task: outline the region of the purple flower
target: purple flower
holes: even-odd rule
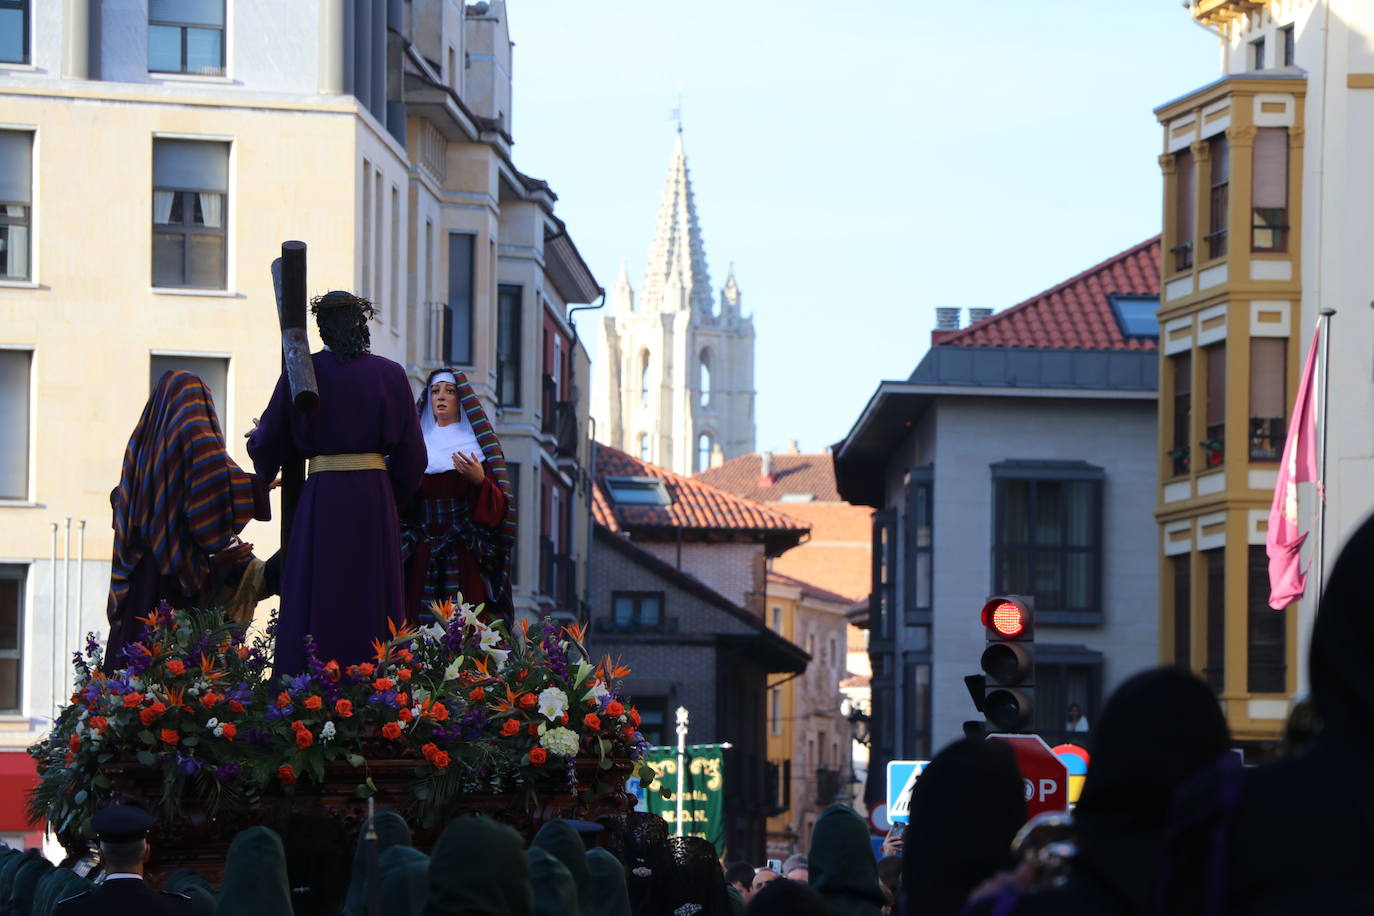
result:
[[[202,763],[192,756],[186,756],[184,757],[178,757],[178,768],[186,775],[190,776],[194,775],[202,768]]]
[[[290,705],[278,708],[274,704],[268,706],[266,713],[266,718],[275,720],[286,719],[294,714],[294,707]]]
[[[244,682],[240,682],[226,693],[226,699],[242,703],[246,703],[252,698],[252,691]]]
[[[94,632],[88,632],[86,638],[85,654],[87,658],[93,658],[96,653],[100,651],[101,645],[100,640]]]
[[[215,768],[214,775],[218,781],[223,782],[233,778],[237,775],[240,769],[240,764],[236,761],[228,761]]]

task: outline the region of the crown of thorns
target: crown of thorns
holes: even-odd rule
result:
[[[342,290],[334,290],[313,299],[311,303],[311,313],[318,316],[322,310],[346,307],[357,309],[368,319],[375,317],[375,308],[370,300]]]

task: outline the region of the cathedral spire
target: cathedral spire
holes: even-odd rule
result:
[[[634,291],[629,281],[626,263],[622,259],[617,279],[612,294],[612,311],[616,313],[627,314],[634,311]]]
[[[729,266],[726,283],[722,289],[720,299],[723,313],[727,308],[739,312],[741,295],[735,276],[734,265],[732,261]]]
[[[682,134],[679,130],[676,137],[653,240],[649,253],[641,301],[646,311],[672,310],[684,305],[710,313],[714,297],[712,293],[705,253],[687,166]],[[683,302],[664,302],[669,278],[675,273],[683,292]]]

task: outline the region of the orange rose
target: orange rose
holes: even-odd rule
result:
[[[351,701],[346,699],[339,699],[335,705],[335,710],[339,716],[347,718],[353,716],[353,709]]]
[[[106,730],[108,726],[108,722],[105,716],[92,716],[89,721],[90,726],[103,734]]]
[[[425,744],[421,749],[423,757],[427,760],[431,760],[439,751],[438,747],[435,743],[431,742]]]
[[[210,709],[217,705],[221,698],[220,696],[212,691],[210,691],[202,696],[200,702],[206,709]]]
[[[583,716],[583,722],[587,728],[594,730],[599,730],[601,727],[600,717],[593,713],[589,713]]]
[[[534,736],[538,735],[538,722],[530,722],[527,727],[527,731],[529,735]]]
[[[534,707],[538,702],[537,697],[532,693],[524,693],[519,696],[518,702],[521,707],[527,709]]]
[[[163,728],[160,733],[161,739],[167,744],[175,745],[179,743],[179,736],[176,730],[167,728]]]
[[[408,668],[400,668],[397,673],[397,677],[404,682],[409,682],[412,677],[412,671]]]
[[[485,690],[481,687],[477,687],[470,691],[468,695],[471,700],[476,701],[482,701],[485,697]]]
[[[450,757],[448,753],[444,751],[438,751],[430,761],[437,769],[445,769],[450,763]]]
[[[302,730],[306,728],[305,724],[301,720],[297,720],[292,722],[290,726],[294,734]]]
[[[400,720],[409,723],[413,718],[413,711],[409,708],[403,708],[398,711],[398,716]]]
[[[154,723],[158,717],[152,708],[145,708],[139,711],[139,719],[143,726],[148,727]]]
[[[634,740],[635,730],[633,726],[626,726],[623,730],[623,736],[628,741]]]
[[[512,718],[506,720],[503,724],[501,731],[502,736],[507,737],[511,737],[520,731],[520,726],[519,722]]]
[[[80,750],[80,736],[74,733],[70,738],[68,744],[70,750],[74,753]]]
[[[282,691],[277,698],[276,703],[277,708],[283,708],[291,704],[291,699],[289,695],[286,691]]]
[[[410,701],[409,694],[402,692],[397,694],[396,699],[397,706],[408,706]]]
[[[179,676],[185,673],[185,664],[179,660],[174,659],[167,661],[166,666],[168,672],[175,676]]]
[[[283,765],[278,769],[277,774],[278,780],[285,784],[291,785],[296,783],[296,775],[293,769],[290,765]]]
[[[396,740],[400,738],[402,733],[401,725],[396,722],[388,722],[382,728],[382,733],[384,737],[390,740]]]
[[[403,663],[408,664],[413,660],[413,653],[407,649],[402,648],[396,650],[393,656]]]
[[[231,722],[221,724],[222,736],[229,741],[233,741],[237,733],[237,728],[235,724]]]
[[[558,722],[562,725],[567,725],[569,721],[569,716],[566,711],[559,717]]]
[[[315,695],[313,695],[306,698],[303,702],[303,706],[309,710],[317,710],[321,708],[322,704],[322,697]]]
[[[523,669],[518,673],[516,678],[518,682],[523,682],[528,676],[530,672],[529,669]]]
[[[528,757],[531,763],[536,766],[541,766],[547,761],[547,754],[546,750],[540,747],[530,748],[528,753]]]
[[[298,747],[302,749],[310,747],[314,741],[314,737],[311,731],[307,728],[298,729],[295,736]]]
[[[363,663],[357,666],[357,669],[360,674],[365,677],[371,677],[375,670],[375,666],[371,663]]]
[[[329,680],[336,683],[340,677],[340,669],[337,661],[332,660],[324,666],[325,673]]]
[[[613,717],[618,717],[624,714],[624,706],[618,701],[613,700],[607,705],[606,712],[609,715]]]
[[[630,720],[631,724],[637,728],[640,724],[641,720],[639,712],[636,707],[631,707],[629,713]]]
[[[232,700],[228,702],[228,707],[231,712],[238,713],[243,713],[245,708],[241,702],[236,700]]]
[[[427,717],[439,722],[445,721],[450,717],[447,709],[442,703],[434,702],[425,713]]]
[[[125,695],[123,699],[123,703],[126,708],[134,708],[138,706],[143,702],[144,698],[142,694],[137,692],[132,692]]]
[[[379,692],[391,689],[395,687],[395,682],[389,678],[378,678],[373,683],[373,688]]]

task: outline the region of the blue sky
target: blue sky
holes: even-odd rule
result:
[[[804,450],[821,450],[844,436],[881,379],[906,377],[927,348],[937,305],[1005,308],[1159,231],[1161,134],[1151,109],[1218,77],[1217,41],[1193,24],[1178,0],[942,0],[871,0],[865,3],[810,0],[743,0],[733,3],[667,3],[660,0],[509,0],[515,52],[513,122],[518,167],[553,184],[559,212],[603,286],[612,287],[622,258],[639,289],[673,138],[669,113],[683,84],[686,149],[713,282],[718,291],[733,260],[746,312],[755,315],[758,447],[779,450],[795,438]],[[596,313],[580,314],[582,336],[594,340]]]

